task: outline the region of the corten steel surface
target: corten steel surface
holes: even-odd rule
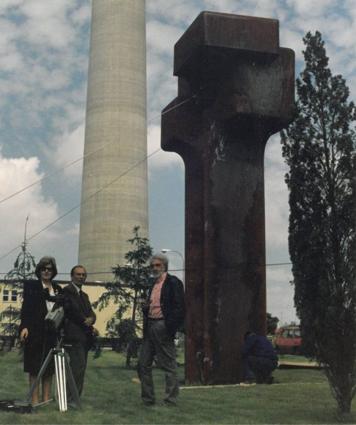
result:
[[[287,125],[292,120],[294,96],[294,54],[292,50],[279,47],[278,24],[276,20],[217,13],[202,12],[175,45],[174,74],[178,76],[178,97],[165,108],[162,115],[162,149],[179,153],[184,160],[186,173],[186,291],[187,313],[186,354],[186,381],[190,383],[236,383],[242,379],[241,350],[244,332],[249,329],[261,333],[266,333],[264,175],[264,148],[269,137]],[[170,109],[187,99],[191,99],[174,109]]]

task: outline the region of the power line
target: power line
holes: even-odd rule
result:
[[[33,239],[59,221],[68,215],[75,210],[102,191],[130,172],[133,169],[143,162],[145,161],[160,151],[161,149],[159,148],[139,161],[137,162],[128,169],[111,181],[79,203],[50,223],[41,229],[37,232],[27,238],[27,242]],[[0,257],[0,261],[2,260],[15,251],[21,247],[21,244],[14,248],[7,252],[7,253]]]
[[[281,263],[267,263],[259,267],[268,267],[283,266],[292,265],[292,263],[290,262],[285,262]],[[98,271],[88,272],[87,275],[96,274],[94,275],[113,273],[113,272],[114,271],[111,270],[107,271]],[[191,269],[187,269],[179,268],[177,269],[169,269],[170,272],[185,272],[193,270]],[[247,264],[247,261],[246,263],[242,263],[238,266],[226,268],[223,270],[236,270],[242,266]],[[66,273],[57,273],[57,275],[67,275],[70,273],[68,272]],[[6,272],[0,272],[0,275],[4,275],[8,273]]]
[[[11,199],[45,180],[54,176],[58,174],[67,168],[100,151],[104,149],[104,148],[109,145],[113,142],[107,142],[99,148],[82,156],[71,162],[67,163],[62,167],[51,173],[46,174],[41,178],[24,187],[13,193],[1,199],[0,200],[0,204],[6,201]],[[147,123],[151,122],[163,115],[169,112],[186,103],[196,97],[196,95],[194,95],[189,98],[185,100],[163,112],[159,115],[152,117]]]
[[[51,173],[46,174],[41,178],[37,180],[17,191],[5,197],[0,200],[0,204],[16,196],[34,186],[38,184],[44,180],[53,176],[59,173],[65,169],[84,159],[84,158],[93,154],[103,149],[106,145],[107,144],[104,145],[98,149],[87,154],[71,162],[66,164],[61,168]]]
[[[79,204],[73,207],[69,210],[37,232],[29,237],[27,240],[33,239],[40,234],[69,214],[78,208],[83,204],[118,180],[140,164],[148,159],[152,156],[159,152],[162,148],[158,148],[158,149],[146,156],[141,160],[136,163],[120,175],[98,190],[91,195],[86,199]],[[163,112],[162,112],[161,116],[171,111],[192,100],[197,95],[194,95],[189,98],[184,100]],[[7,253],[0,257],[0,261],[21,247],[21,244],[14,248],[7,252]]]

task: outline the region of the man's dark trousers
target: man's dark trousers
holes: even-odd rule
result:
[[[82,394],[85,374],[87,363],[88,350],[86,348],[81,342],[72,342],[71,345],[66,347],[66,350],[70,358],[70,364],[73,376],[75,381],[79,396]]]
[[[90,346],[90,335],[92,331],[91,328],[85,325],[86,318],[91,317],[94,324],[96,317],[90,303],[88,295],[82,291],[79,293],[72,283],[62,289],[65,296],[65,312],[66,316],[65,325],[65,339],[64,341],[66,350],[69,355],[71,367],[79,395],[81,395],[83,389],[84,377],[87,364],[87,360],[88,350]]]
[[[257,383],[267,383],[271,376],[271,374],[276,368],[278,364],[276,360],[257,356],[250,355],[247,359],[244,359],[243,364],[244,362],[245,375],[244,379],[249,380],[255,377]]]
[[[168,335],[164,320],[156,320],[148,319],[147,328],[140,353],[139,366],[139,375],[141,382],[142,400],[147,403],[155,403],[155,398],[152,374],[152,366],[155,354],[159,367],[165,371],[165,384],[166,382],[165,401],[175,403],[179,392],[177,373],[176,352],[173,336]]]

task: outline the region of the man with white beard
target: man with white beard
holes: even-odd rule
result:
[[[141,382],[141,397],[145,405],[154,405],[155,401],[154,386],[152,376],[152,365],[155,355],[159,367],[164,370],[166,386],[164,402],[168,405],[175,405],[177,400],[179,390],[177,374],[176,351],[174,342],[174,338],[177,331],[183,329],[185,311],[183,283],[177,277],[173,276],[168,273],[168,258],[162,254],[154,254],[150,261],[150,265],[154,282],[149,291],[147,299],[142,308],[144,317],[143,338],[143,342],[140,353],[139,362],[139,375]]]

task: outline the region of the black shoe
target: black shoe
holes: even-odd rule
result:
[[[155,401],[151,400],[143,400],[143,404],[146,406],[151,406],[155,405]]]

